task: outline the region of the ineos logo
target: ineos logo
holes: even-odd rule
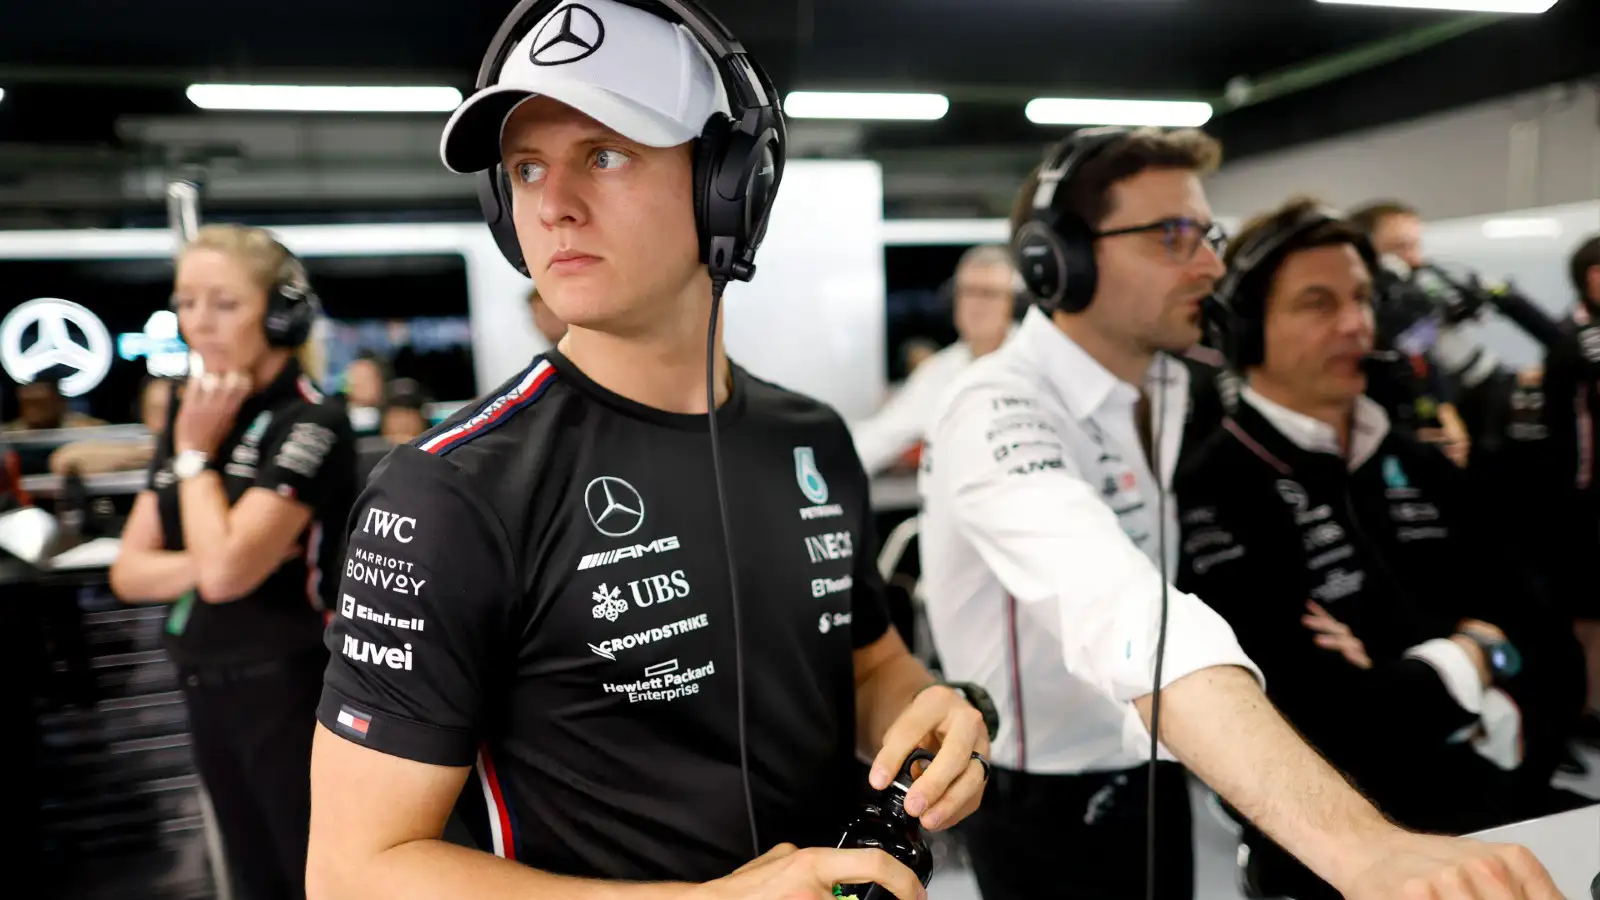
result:
[[[530,43],[530,60],[536,66],[552,66],[572,63],[588,57],[598,50],[604,39],[604,26],[597,14],[587,7],[577,4],[571,4],[559,10],[548,18]]]
[[[603,536],[622,537],[632,534],[642,526],[645,510],[641,496],[631,484],[620,478],[608,476],[594,478],[587,486],[584,498],[587,512],[592,524]]]

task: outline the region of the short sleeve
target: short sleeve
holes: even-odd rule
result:
[[[338,596],[326,638],[331,655],[318,716],[323,725],[340,736],[390,755],[436,765],[469,766],[483,731],[485,710],[510,653],[504,642],[515,598],[512,550],[499,520],[477,496],[466,476],[448,462],[411,446],[400,446],[380,463],[354,507]]]
[[[323,404],[305,404],[297,413],[288,428],[276,433],[276,441],[263,448],[255,485],[320,511],[326,499],[343,496],[355,479],[354,436],[347,421],[336,407]]]
[[[879,548],[867,481],[863,473],[860,483],[862,510],[862,522],[860,529],[859,551],[855,555],[855,567],[852,575],[851,614],[851,630],[853,647],[860,650],[882,638],[889,629],[891,623],[887,602],[885,585],[877,566]]]

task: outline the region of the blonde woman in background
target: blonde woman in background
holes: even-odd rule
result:
[[[177,666],[189,714],[194,762],[213,802],[231,868],[241,889],[252,900],[303,898],[309,815],[309,762],[316,707],[328,654],[322,642],[338,579],[345,525],[355,490],[354,437],[346,417],[317,393],[300,360],[318,310],[302,264],[267,232],[232,224],[203,227],[178,258],[173,299],[181,333],[205,372],[186,383],[170,428],[161,436],[150,466],[150,486],[138,497],[122,536],[122,551],[110,572],[112,590],[126,603],[173,603],[166,626],[166,648]],[[365,572],[413,588],[399,562],[373,559]]]

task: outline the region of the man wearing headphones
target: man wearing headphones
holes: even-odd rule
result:
[[[1008,247],[980,244],[964,252],[947,287],[959,341],[939,351],[915,369],[894,397],[871,417],[852,426],[855,447],[869,476],[887,469],[921,441],[942,394],[972,361],[998,349],[1011,335],[1016,306],[1017,276]]]
[[[1364,361],[1374,347],[1376,255],[1362,232],[1309,199],[1298,198],[1250,222],[1228,249],[1229,273],[1215,296],[1223,311],[1221,344],[1230,366],[1248,379],[1235,412],[1182,466],[1175,480],[1183,537],[1178,587],[1197,595],[1222,614],[1265,675],[1269,697],[1300,733],[1395,820],[1432,833],[1462,834],[1592,803],[1548,786],[1562,743],[1581,706],[1581,663],[1575,640],[1482,512],[1465,473],[1416,436],[1392,428],[1384,408],[1365,394]],[[1252,832],[1246,837],[1263,891],[1303,898],[1337,895]]]
[[[1198,598],[1169,588],[1179,544],[1174,504],[1167,494],[1185,436],[1188,388],[1198,377],[1175,358],[1200,338],[1202,305],[1225,272],[1217,252],[1220,237],[1199,182],[1220,155],[1214,142],[1196,131],[1082,130],[1050,154],[1021,190],[1012,226],[1020,270],[1037,302],[1008,346],[975,363],[953,387],[924,456],[923,586],[946,675],[983,682],[1001,712],[996,771],[977,826],[989,859],[986,898],[1060,895],[1064,880],[1075,896],[1125,896],[1144,887],[1138,823],[1156,832],[1152,861],[1163,897],[1187,892],[1190,872],[1182,868],[1183,821],[1159,815],[1153,824],[1114,805],[1151,800],[1129,789],[1134,761],[1156,755],[1150,731],[1182,762],[1347,897],[1558,897],[1548,876],[1528,851],[1408,834],[1390,824],[1287,726],[1263,696],[1260,675],[1222,618]],[[1114,851],[1075,823],[1099,815],[1125,821],[1114,833],[1126,848]],[[1119,771],[1102,794],[1079,803],[1069,776]],[[1010,835],[988,813],[1004,806],[1027,824]]]
[[[722,28],[690,2],[529,2],[514,10],[494,42],[475,93],[448,122],[440,150],[448,168],[480,175],[493,234],[569,329],[559,344],[490,396],[388,457],[375,471],[352,516],[351,561],[380,576],[344,578],[313,761],[309,892],[314,898],[692,898],[746,900],[826,896],[837,883],[880,883],[901,900],[923,895],[915,874],[880,850],[834,850],[868,784],[885,789],[918,744],[938,753],[909,789],[904,808],[935,830],[962,820],[978,803],[986,775],[987,723],[961,690],[936,683],[890,629],[875,568],[867,483],[841,418],[824,405],[754,378],[722,354],[715,312],[726,279],[747,279],[783,165],[783,131],[771,86]],[[453,808],[477,850],[438,840]],[[720,470],[728,483],[725,526],[718,527]],[[873,759],[864,779],[855,754]]]

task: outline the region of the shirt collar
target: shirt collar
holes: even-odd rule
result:
[[[1036,305],[1028,310],[1014,340],[1019,341],[1076,418],[1081,420],[1092,418],[1109,407],[1120,411],[1132,407],[1139,399],[1140,389],[1119,378],[1056,326]],[[1188,369],[1181,361],[1174,359],[1166,363],[1166,384],[1161,383],[1161,355],[1157,355],[1145,377],[1144,391],[1153,396],[1160,388],[1168,392],[1164,402],[1187,403]]]
[[[1335,429],[1327,423],[1278,404],[1264,397],[1247,385],[1241,391],[1241,398],[1259,413],[1268,424],[1296,446],[1307,452],[1341,455],[1341,448]],[[1386,410],[1366,395],[1360,395],[1356,401],[1352,422],[1351,449],[1346,461],[1348,470],[1355,471],[1373,456],[1388,433],[1390,425]]]
[[[243,413],[263,410],[273,406],[285,399],[298,396],[310,402],[318,402],[323,398],[304,374],[297,358],[290,356],[282,369],[265,387],[247,399],[241,408],[241,414],[238,418],[243,421]]]

